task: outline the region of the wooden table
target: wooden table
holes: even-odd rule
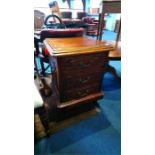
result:
[[[107,41],[105,42],[113,46],[114,48],[114,50],[110,51],[108,56],[109,58],[109,60],[121,60],[121,41],[115,42],[117,41]]]
[[[114,47],[114,50],[110,51],[108,57],[110,62],[111,61],[120,61],[121,59],[121,41],[115,42],[117,41],[107,41],[107,43],[108,43]],[[116,79],[120,80],[122,79],[118,76],[116,71],[115,68],[108,64],[107,71],[107,72],[111,72],[114,76]]]
[[[51,65],[54,70],[53,79],[52,79],[55,90],[53,91],[57,93],[57,98],[54,99],[57,108],[63,108],[73,106],[79,104],[87,103],[98,100],[103,97],[103,93],[101,90],[102,78],[108,64],[108,57],[109,51],[115,49],[110,45],[102,41],[92,39],[83,37],[73,37],[71,38],[49,38],[44,41],[44,43],[50,54],[50,59]],[[54,105],[49,104],[50,107]]]
[[[104,18],[106,13],[121,13],[121,0],[103,0],[102,3],[102,10],[100,16],[99,23],[97,40],[102,40],[102,31],[104,22]],[[120,19],[118,31],[116,39],[116,41],[112,43],[111,41],[111,43],[114,47],[115,48],[114,51],[110,51],[109,56],[109,60],[121,60],[121,49],[119,45],[120,44],[121,30],[121,21]],[[116,71],[112,66],[108,65],[107,72],[111,72],[117,79],[121,79],[120,78],[116,73]]]

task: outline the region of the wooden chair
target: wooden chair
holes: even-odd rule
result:
[[[48,52],[47,54],[46,49],[43,49],[43,45],[41,45],[41,52],[40,50],[39,43],[41,43],[40,37],[39,39],[37,36],[34,36],[34,41],[35,51],[34,55],[35,63],[35,70],[36,68],[39,73],[39,70],[37,66],[38,66],[36,61],[37,57],[40,61],[41,67],[41,73],[40,75],[46,76],[46,72],[48,68],[49,69],[50,66],[49,61]],[[45,67],[45,63],[47,64]]]
[[[72,19],[72,12],[68,11],[64,12],[61,12],[61,16],[62,20],[65,19]]]
[[[82,19],[82,18],[87,16],[87,13],[85,12],[77,12],[77,19]]]

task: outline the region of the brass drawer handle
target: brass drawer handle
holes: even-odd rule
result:
[[[88,63],[80,62],[80,66],[83,67],[87,67],[93,64],[93,60],[89,60],[89,62]]]
[[[75,63],[77,60],[74,58],[69,59],[65,60],[65,63]]]
[[[86,88],[85,92],[80,92],[82,91],[77,92],[78,95],[83,96],[87,95],[89,92],[88,88],[87,90]]]
[[[86,79],[82,79],[82,77],[79,81],[82,83],[87,83],[90,79],[92,77],[88,76]]]

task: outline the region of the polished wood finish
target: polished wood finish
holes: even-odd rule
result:
[[[45,45],[49,51],[50,55],[56,57],[74,56],[77,55],[84,55],[94,53],[104,53],[106,51],[113,50],[113,47],[109,44],[105,42],[88,38],[84,37],[73,37],[69,38],[55,38],[47,39],[44,41]],[[66,59],[69,60],[73,60],[70,57]],[[74,60],[74,57],[73,58]]]
[[[55,38],[49,39],[49,38],[44,41],[45,45],[48,50],[50,54],[51,65],[55,73],[53,77],[55,77],[55,80],[53,80],[53,85],[55,85],[55,90],[57,93],[58,98],[56,104],[57,108],[63,108],[71,106],[78,104],[87,103],[95,101],[103,96],[101,89],[102,78],[108,64],[108,57],[109,51],[115,49],[111,45],[105,42],[88,38],[82,37],[74,37],[72,38]]]
[[[121,60],[121,41],[115,42],[117,41],[107,41],[107,43],[108,43],[114,47],[114,50],[110,51],[108,56],[109,58],[109,60]]]

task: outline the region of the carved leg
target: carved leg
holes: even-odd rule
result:
[[[107,67],[107,72],[110,72],[117,80],[121,80],[121,77],[118,76],[116,72],[115,68],[109,65]]]

